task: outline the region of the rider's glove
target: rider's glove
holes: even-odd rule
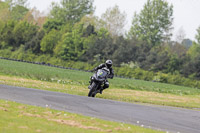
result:
[[[97,71],[96,67],[95,69],[91,70],[94,72]]]

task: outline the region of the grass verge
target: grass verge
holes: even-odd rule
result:
[[[160,133],[160,131],[156,131],[149,129],[144,128],[137,126],[133,126],[133,125],[107,121],[95,118],[74,114],[66,112],[54,110],[47,108],[36,107],[17,103],[8,101],[0,100],[0,132],[13,133],[13,132],[18,133],[53,133],[57,132],[62,133],[81,133],[103,133],[107,132],[124,133],[124,132],[129,133]]]
[[[18,62],[0,59],[0,73],[4,75],[18,76],[20,77],[39,80],[44,81],[57,82],[65,84],[78,85],[88,86],[89,77],[93,74],[91,73],[81,71],[69,70],[39,65],[26,63],[22,62]],[[151,82],[139,80],[130,79],[114,78],[113,80],[109,80],[110,84],[111,87],[116,88],[134,90],[139,90],[153,92],[165,93],[179,95],[200,95],[200,89],[193,88],[181,86],[167,84],[154,82]]]

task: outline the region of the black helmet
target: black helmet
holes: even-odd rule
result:
[[[111,60],[107,60],[106,63],[105,63],[108,68],[112,67],[112,61]]]

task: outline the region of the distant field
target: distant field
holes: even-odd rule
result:
[[[64,69],[57,68],[39,65],[13,61],[3,60],[0,59],[0,73],[3,74],[17,76],[28,78],[41,80],[55,82],[61,82],[65,84],[88,85],[89,77],[93,74],[88,72],[79,71]],[[114,78],[112,81],[110,78],[111,87],[123,88],[127,89],[140,90],[151,91],[163,93],[167,93],[181,95],[185,95],[200,94],[200,89],[198,89],[187,87],[180,86],[161,83],[138,80],[130,79]]]
[[[21,86],[33,88],[49,90],[54,91],[58,91],[66,93],[79,95],[83,95],[87,96],[88,91],[87,87],[88,85],[89,77],[93,74],[88,72],[70,70],[32,64],[3,60],[0,59],[0,83],[5,84]],[[97,95],[97,97],[116,100],[120,101],[133,102],[138,102],[155,104],[173,106],[192,108],[200,108],[200,89],[186,87],[167,84],[130,79],[114,78],[113,80],[109,80],[110,82],[110,88],[106,90],[103,95]]]

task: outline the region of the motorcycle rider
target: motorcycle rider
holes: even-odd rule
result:
[[[112,63],[113,64],[111,60],[107,60],[105,63],[101,64],[93,70],[96,71],[105,67],[109,69],[110,73],[108,76],[108,78],[113,79],[114,75],[114,71],[112,67]],[[103,90],[109,88],[109,83],[107,79],[105,83],[104,84],[104,85],[100,90],[100,94],[102,94]],[[92,83],[92,82],[93,81],[89,82]]]

